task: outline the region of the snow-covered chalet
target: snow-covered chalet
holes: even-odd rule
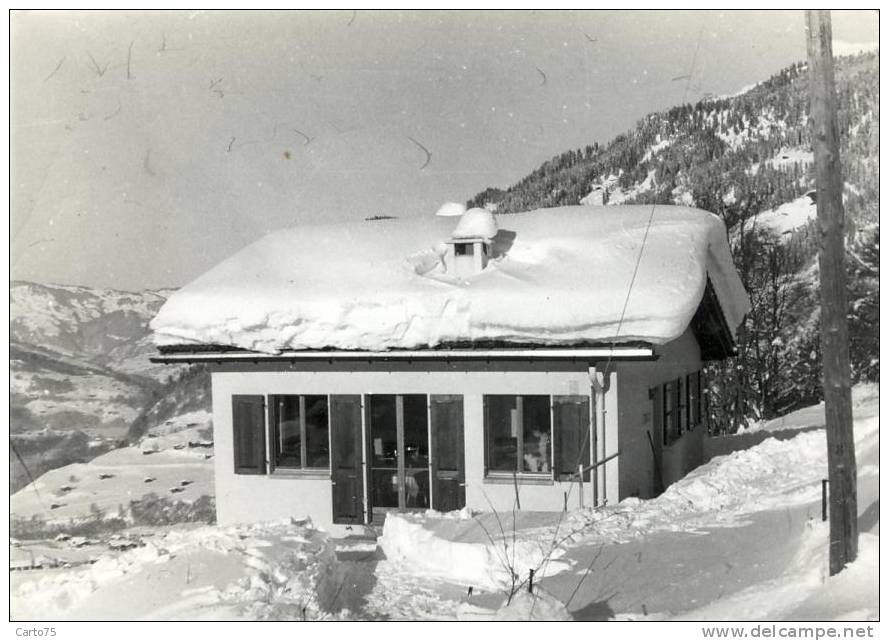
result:
[[[707,430],[702,365],[733,354],[736,332],[750,304],[732,262],[723,221],[708,212],[675,206],[564,207],[504,215],[448,204],[436,215],[305,226],[269,233],[172,295],[152,322],[160,363],[207,363],[212,373],[217,518],[222,524],[308,516],[322,526],[378,524],[388,511],[479,509],[556,511],[614,503],[629,496],[652,497],[700,463]]]

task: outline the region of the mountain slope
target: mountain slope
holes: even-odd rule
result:
[[[165,418],[177,409],[200,410],[209,408],[209,394],[206,390],[206,376],[180,390],[169,384],[169,380],[191,380],[188,368],[157,365],[148,360],[155,350],[147,324],[165,300],[168,291],[127,292],[13,281],[10,290],[10,491],[15,491],[44,472],[67,464],[87,461],[121,444],[130,434],[131,426],[145,413],[158,403],[166,412],[153,411],[152,417]]]
[[[75,355],[82,359],[124,373],[161,378],[169,374],[169,368],[150,363],[147,358],[154,352],[147,324],[164,302],[170,291],[147,291],[138,293],[73,286],[36,284],[24,281],[13,281],[10,286],[10,334],[12,340],[51,349],[62,354]]]
[[[468,206],[486,206],[500,214],[561,205],[679,204],[696,206],[719,215],[727,226],[735,265],[754,305],[738,335],[738,357],[709,367],[711,422],[718,431],[734,431],[751,421],[768,418],[821,399],[820,308],[818,286],[815,180],[808,117],[808,76],[804,63],[790,66],[737,96],[707,99],[646,116],[632,129],[604,145],[596,143],[560,154],[506,189],[490,187],[469,200]],[[854,381],[879,380],[879,56],[878,52],[836,59],[836,74],[841,161],[845,180],[844,199],[846,215],[851,350]]]

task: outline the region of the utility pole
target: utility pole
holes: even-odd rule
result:
[[[823,358],[823,380],[828,456],[830,538],[829,549],[830,575],[838,574],[846,564],[856,560],[858,550],[857,485],[851,403],[850,366],[844,260],[845,256],[844,239],[843,179],[840,165],[832,50],[832,36],[830,12],[825,10],[806,10],[806,16],[812,138],[816,173],[821,309],[821,342]]]

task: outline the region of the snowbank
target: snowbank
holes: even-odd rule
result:
[[[619,335],[618,322],[652,209],[648,206],[598,207],[566,207],[499,216],[493,258],[486,269],[466,282],[446,273],[441,248],[454,229],[454,219],[435,217],[307,226],[275,232],[254,243],[172,295],[151,324],[157,344],[216,344],[274,353],[280,350],[334,348],[378,350],[432,346],[450,342],[488,340],[545,345],[644,340],[660,345],[681,336],[694,315],[710,277],[731,330],[737,327],[750,304],[733,266],[722,221],[712,214],[688,208],[657,205]]]
[[[457,619],[475,621],[483,620],[504,621],[567,621],[574,620],[563,603],[539,587],[535,587],[533,594],[524,589],[515,594],[510,600],[495,610],[476,606],[466,603],[461,603],[456,612]]]
[[[571,564],[559,560],[564,554],[563,550],[553,549],[552,540],[521,537],[517,540],[497,538],[484,542],[468,542],[456,540],[452,536],[447,538],[437,531],[438,522],[454,520],[428,512],[424,516],[398,513],[388,514],[378,543],[388,559],[404,562],[412,568],[412,573],[432,576],[462,585],[497,590],[509,588],[513,581],[512,572],[520,574],[519,581],[526,579],[529,568],[534,570],[537,577],[550,576],[569,569]]]
[[[750,586],[730,596],[685,613],[680,618],[686,620],[844,620],[878,619],[879,615],[878,593],[874,588],[879,582],[879,536],[862,532],[859,539],[859,557],[838,575],[829,576],[828,561],[829,523],[810,522],[806,535],[801,539],[798,553],[782,576],[778,579]]]
[[[706,528],[735,526],[751,513],[821,502],[821,480],[827,476],[826,435],[822,427],[785,440],[770,438],[751,448],[716,457],[694,470],[655,499],[647,500],[628,498],[616,505],[596,510],[577,511],[570,514],[563,529],[574,543],[597,541],[624,541],[656,531],[699,531]],[[879,418],[876,412],[878,389],[875,385],[858,385],[853,390],[853,405],[856,454],[860,487],[868,478],[878,477]],[[790,424],[814,414],[807,408],[787,417]],[[822,410],[819,421],[823,427],[824,417]]]

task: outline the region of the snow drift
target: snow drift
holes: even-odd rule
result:
[[[708,278],[712,282],[729,328],[734,332],[750,305],[733,265],[721,219],[695,208],[660,206],[565,207],[498,216],[492,259],[483,271],[465,281],[447,273],[444,263],[445,242],[455,230],[454,219],[442,216],[307,226],[274,232],[249,246],[172,295],[151,323],[157,345],[218,344],[272,353],[283,350],[330,348],[376,350],[433,346],[451,342],[492,340],[522,344],[550,345],[641,340],[661,345],[682,335],[701,301]],[[618,322],[644,238],[645,244],[623,322]]]

